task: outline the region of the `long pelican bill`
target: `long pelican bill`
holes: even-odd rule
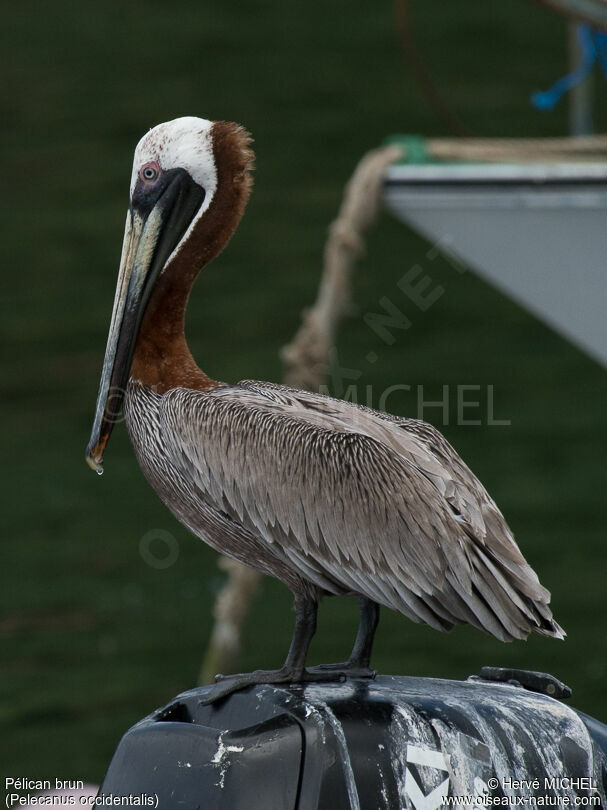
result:
[[[91,435],[86,452],[86,463],[100,475],[103,471],[103,454],[113,428],[120,414],[140,325],[152,290],[165,264],[190,224],[204,197],[204,191],[184,171],[166,172],[156,189],[140,192],[137,186],[127,217],[118,279]]]

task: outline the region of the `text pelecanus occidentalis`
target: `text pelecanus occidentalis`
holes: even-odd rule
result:
[[[103,452],[121,406],[138,461],[148,481],[176,517],[214,549],[282,580],[294,594],[296,621],[290,648],[283,669],[234,676],[217,684],[211,700],[252,683],[294,682],[354,674],[370,676],[369,662],[381,604],[442,631],[466,622],[505,641],[524,638],[532,631],[562,639],[563,635],[548,606],[550,595],[521,554],[504,519],[485,489],[439,432],[425,422],[393,416],[323,396],[265,382],[245,381],[232,385],[214,381],[195,365],[184,336],[184,317],[189,291],[199,270],[223,249],[238,225],[250,193],[253,156],[248,135],[239,125],[188,117],[161,124],[146,134],[136,148],[119,276],[87,462],[101,473]],[[361,620],[351,656],[347,664],[305,669],[305,658],[316,627],[317,602],[323,594],[355,594],[360,598]]]

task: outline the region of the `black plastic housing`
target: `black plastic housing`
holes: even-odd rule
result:
[[[343,683],[252,687],[211,706],[199,702],[209,687],[188,691],[134,726],[121,740],[97,797],[105,806],[117,797],[141,797],[141,802],[176,810],[310,810],[435,808],[444,807],[444,796],[477,797],[477,806],[493,806],[489,800],[506,796],[545,799],[536,806],[607,806],[607,726],[572,709],[559,700],[511,682],[490,682],[476,677],[463,682],[409,677],[378,676],[375,680],[349,680]],[[531,682],[542,688],[541,673],[532,673]],[[555,679],[545,681],[549,692]]]

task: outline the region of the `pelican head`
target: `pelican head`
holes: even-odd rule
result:
[[[130,202],[126,222],[118,280],[91,436],[86,453],[87,464],[100,475],[103,470],[103,452],[121,408],[142,323],[153,299],[177,285],[184,289],[183,308],[196,273],[225,246],[241,217],[249,191],[252,154],[248,148],[249,136],[240,126],[226,122],[214,122],[194,117],[183,117],[156,126],[143,137],[136,147],[130,186]]]

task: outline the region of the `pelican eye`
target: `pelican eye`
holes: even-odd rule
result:
[[[158,178],[159,172],[157,166],[153,165],[147,165],[142,168],[140,172],[140,176],[142,180],[149,182],[153,182]]]

